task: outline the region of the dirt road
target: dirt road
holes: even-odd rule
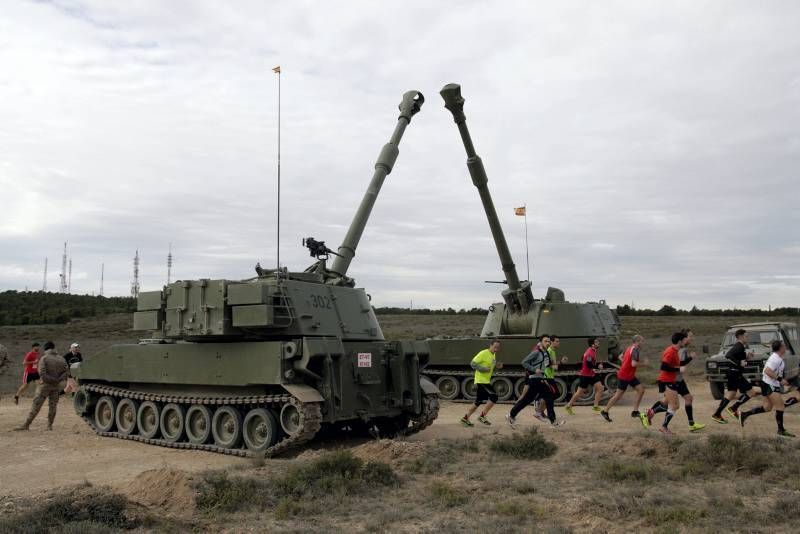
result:
[[[0,406],[0,497],[33,495],[46,490],[86,480],[99,485],[123,486],[144,471],[167,467],[189,472],[245,466],[250,460],[204,452],[167,449],[128,441],[97,437],[74,412],[69,401],[62,398],[54,431],[46,432],[46,405],[29,432],[13,432],[12,428],[24,421],[32,399],[24,398],[17,407],[11,397],[3,395]],[[587,407],[576,408],[576,416],[568,416],[558,407],[557,414],[568,422],[559,428],[551,428],[534,420],[529,408],[520,416],[521,426],[536,425],[555,442],[585,441],[588,448],[593,440],[618,440],[623,447],[627,435],[645,433],[638,421],[630,417],[632,392],[612,412],[613,424],[607,423]],[[467,408],[466,404],[444,402],[435,425],[409,439],[414,441],[511,433],[504,419],[510,405],[500,405],[489,415],[494,425],[487,427],[477,424],[475,428],[463,428],[458,421]],[[717,403],[711,399],[706,383],[699,381],[690,385],[698,398],[695,402],[695,419],[709,425],[702,433],[743,433],[737,424],[721,425],[713,423],[709,418]],[[773,435],[776,429],[773,415],[767,414],[750,419],[744,431],[746,435]],[[671,426],[676,435],[686,438],[695,436],[688,432],[685,413],[682,409]],[[800,411],[795,408],[787,410],[786,425],[790,430],[800,431]],[[657,396],[652,387],[646,395],[642,406],[650,406]],[[333,446],[329,443],[311,444],[311,448]],[[747,407],[756,406],[761,401],[753,399]],[[281,462],[285,460],[275,459],[267,462]]]

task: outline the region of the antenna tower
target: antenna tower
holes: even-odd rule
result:
[[[72,260],[70,257],[69,261],[68,276],[67,289],[67,293],[71,293],[71,285],[72,265]]]
[[[48,259],[46,256],[45,260],[44,265],[43,284],[42,289],[43,292],[47,292],[47,273],[48,263]]]
[[[64,252],[62,256],[62,267],[60,275],[60,287],[59,289],[61,293],[67,293],[67,278],[66,280],[67,272],[67,242],[64,242]]]
[[[137,248],[133,263],[134,267],[133,274],[134,277],[131,286],[131,294],[134,298],[138,298],[139,291],[140,287],[139,280],[139,260],[140,262],[139,254]]]
[[[171,280],[171,271],[173,260],[173,258],[171,252],[171,242],[169,245],[169,250],[167,258],[167,284],[170,284]]]
[[[101,263],[101,276],[100,285],[99,296],[103,296],[104,286],[103,288],[104,282],[104,263]]]

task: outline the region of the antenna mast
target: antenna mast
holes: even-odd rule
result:
[[[46,256],[45,260],[44,265],[43,284],[42,289],[43,292],[47,292],[47,275],[48,263],[48,259]]]
[[[169,245],[169,250],[167,258],[167,285],[169,285],[171,281],[171,271],[173,259],[171,252],[171,242]]]
[[[139,254],[137,248],[133,263],[134,267],[133,274],[134,277],[131,286],[131,294],[134,298],[138,298],[139,290],[140,287],[139,282]]]
[[[67,292],[67,282],[66,278],[67,270],[67,241],[64,244],[64,251],[62,257],[62,267],[60,275],[60,286],[59,290],[62,294]]]
[[[72,264],[72,260],[70,257],[69,261],[68,276],[67,289],[67,293],[71,293],[71,284]]]
[[[99,296],[103,296],[104,286],[104,263],[101,263],[101,276],[100,287]]]

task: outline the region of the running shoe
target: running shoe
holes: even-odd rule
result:
[[[641,423],[645,429],[649,428],[650,426],[650,418],[648,418],[647,414],[641,414],[640,412],[639,417]]]
[[[563,425],[567,422],[566,421],[565,419],[557,419],[551,423],[551,426],[556,427]]]
[[[642,414],[637,410],[633,410],[631,413],[631,417],[634,418],[640,418]]]
[[[599,406],[593,406],[592,411],[598,413],[602,412],[602,408]]]
[[[739,412],[733,410],[729,407],[728,406],[725,410],[725,411],[731,418],[738,419],[739,415]]]
[[[546,416],[542,413],[538,412],[534,412],[534,417],[538,420],[542,422],[549,422],[549,421]]]
[[[673,434],[669,429],[668,427],[661,426],[660,428],[659,426],[659,430],[664,436],[668,437],[671,437]]]
[[[606,421],[610,423],[613,422],[609,415],[607,411],[601,411],[600,414]]]
[[[718,423],[722,424],[726,424],[729,422],[720,415],[712,415],[712,420]]]
[[[19,403],[19,396],[15,395],[14,397],[14,401],[15,405],[18,405]]]
[[[696,422],[689,426],[690,433],[691,432],[695,432],[701,430],[707,426],[704,424],[698,423]]]
[[[570,415],[575,415],[575,413],[572,407],[570,406],[566,406],[565,409],[566,413]]]
[[[651,408],[649,409],[648,409],[646,413],[646,417],[647,421],[646,428],[651,426],[652,422],[652,420],[655,414],[654,410]]]
[[[787,437],[795,437],[795,434],[792,433],[786,430],[779,430],[778,432],[778,436]]]
[[[461,424],[466,427],[474,427],[474,424],[465,417],[462,417],[460,421]]]
[[[516,421],[514,417],[513,418],[510,414],[506,414],[506,419],[509,425],[512,429],[516,429]]]
[[[478,417],[478,421],[487,426],[489,426],[492,424],[486,417],[481,415],[481,416]]]

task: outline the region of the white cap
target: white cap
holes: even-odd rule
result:
[[[77,343],[73,343],[70,345],[70,349],[77,348],[78,348],[81,346]]]

